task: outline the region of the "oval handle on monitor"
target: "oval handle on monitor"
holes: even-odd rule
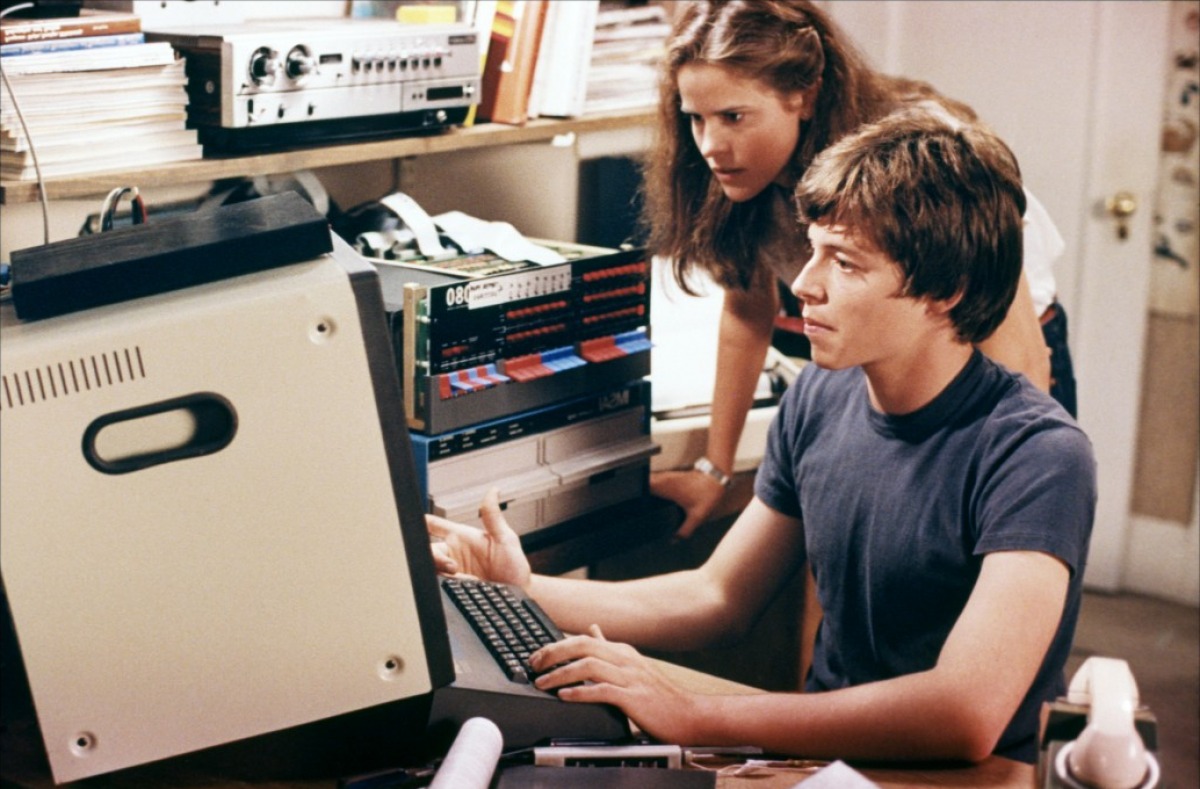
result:
[[[82,446],[84,457],[92,467],[105,474],[124,474],[168,462],[212,454],[229,445],[237,432],[237,415],[232,405],[226,398],[214,393],[198,393],[107,414],[92,421],[84,432]]]

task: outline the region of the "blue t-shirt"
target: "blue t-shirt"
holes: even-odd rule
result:
[[[1059,558],[1072,570],[1063,618],[1039,673],[996,747],[995,754],[1035,763],[1039,707],[1066,691],[1063,670],[1074,634],[1096,499],[1095,463],[1089,439],[1056,401],[976,351],[962,371],[930,404],[911,414],[891,416],[872,409],[862,368],[829,371],[810,363],[783,397],[755,483],[756,496],[771,508],[803,521],[806,548],[824,618],[818,631],[807,690],[820,691],[886,679],[931,669],[978,579],[983,556],[992,551],[1041,551]]]

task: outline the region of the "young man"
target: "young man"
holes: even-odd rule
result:
[[[802,305],[814,357],[784,397],[770,432],[753,499],[705,564],[695,570],[617,583],[531,575],[517,537],[505,524],[491,495],[484,503],[484,532],[429,517],[439,568],[523,586],[566,631],[582,633],[534,653],[541,688],[558,688],[562,700],[616,703],[649,734],[673,743],[754,744],[770,752],[829,758],[981,760],[994,753],[1033,763],[1039,706],[1064,691],[1063,668],[1074,632],[1096,495],[1094,461],[1087,437],[1055,401],[973,348],[1002,322],[1021,272],[1021,217],[1025,206],[1017,163],[1005,145],[985,130],[910,112],[866,126],[820,155],[797,188],[797,205],[815,251],[792,286]],[[705,697],[675,687],[627,643],[658,649],[689,649],[743,632],[806,559],[812,565],[824,614],[805,693]]]

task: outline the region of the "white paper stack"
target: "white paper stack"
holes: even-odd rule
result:
[[[177,58],[169,43],[161,42],[3,57],[2,65],[7,82],[0,93],[0,179],[23,180],[36,178],[30,137],[44,178],[142,167],[203,157],[195,130],[186,129],[187,94],[183,60]],[[18,107],[25,123],[23,127],[17,113]]]
[[[585,104],[585,113],[607,112],[654,106],[657,101],[658,68],[670,30],[665,9],[659,5],[614,7],[602,2],[597,16]]]

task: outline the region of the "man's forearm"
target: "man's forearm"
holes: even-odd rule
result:
[[[673,573],[625,581],[603,581],[540,575],[533,575],[529,592],[563,630],[572,633],[584,633],[592,623],[600,626],[606,638],[644,648],[677,650],[702,647],[718,637],[725,626],[725,618],[715,597],[706,587],[698,570]]]

